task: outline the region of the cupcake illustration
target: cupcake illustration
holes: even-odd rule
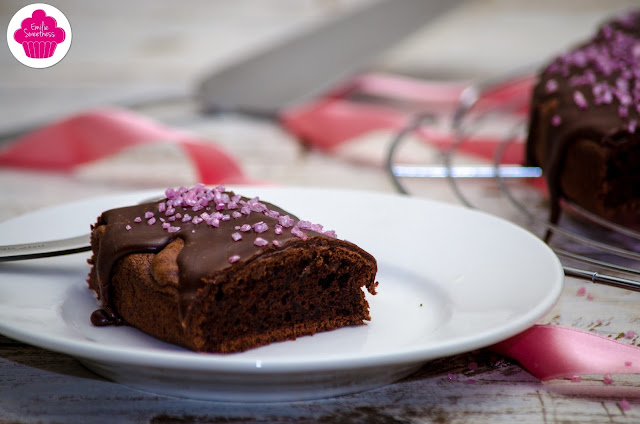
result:
[[[41,9],[37,9],[32,13],[31,17],[23,20],[21,24],[21,28],[15,31],[14,36],[14,40],[22,44],[24,50],[27,57],[37,59],[52,57],[58,44],[64,41],[66,35],[64,29],[57,26],[56,20],[52,17],[46,15],[45,11]]]

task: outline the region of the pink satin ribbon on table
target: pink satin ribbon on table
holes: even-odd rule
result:
[[[405,126],[412,117],[413,113],[393,105],[395,101],[413,105],[414,110],[428,110],[439,116],[451,115],[459,103],[460,96],[464,89],[470,85],[466,82],[444,82],[419,80],[411,78],[380,74],[363,74],[336,88],[323,96],[285,110],[280,117],[283,126],[296,135],[305,143],[325,152],[331,153],[339,146],[370,132],[382,129],[399,130]],[[473,107],[477,111],[490,110],[499,104],[525,98],[532,89],[534,80],[530,75],[506,81],[486,91]],[[492,159],[499,140],[494,137],[471,135],[460,150],[483,158]],[[425,142],[442,148],[448,146],[453,139],[453,134],[449,131],[438,130],[427,125],[418,132]],[[523,144],[519,142],[509,147],[503,157],[503,163],[518,163],[524,155]],[[381,104],[374,101],[357,101],[352,98],[363,95],[387,99],[388,104]],[[526,101],[512,112],[520,116],[528,114],[528,104]]]
[[[581,375],[608,374],[640,374],[640,348],[590,332],[567,327],[551,325],[536,325],[515,336],[489,347],[493,351],[502,355],[516,360],[533,375],[542,380],[548,380],[562,378],[570,378]]]
[[[195,168],[201,182],[209,184],[223,182],[242,183],[248,181],[235,159],[212,142],[196,135],[163,125],[143,116],[124,109],[104,108],[81,113],[37,129],[18,138],[0,150],[0,166],[5,166],[37,170],[69,172],[78,166],[116,154],[129,147],[159,143],[175,143],[181,147]]]

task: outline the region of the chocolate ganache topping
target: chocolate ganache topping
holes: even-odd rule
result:
[[[285,248],[293,242],[315,237],[337,237],[333,231],[324,231],[321,225],[302,220],[271,204],[262,202],[257,198],[249,199],[225,190],[223,185],[209,190],[200,184],[192,188],[167,189],[165,199],[155,202],[109,210],[103,213],[94,227],[105,226],[97,255],[93,259],[97,273],[100,297],[104,308],[92,313],[91,321],[95,325],[125,324],[114,309],[111,297],[111,278],[114,267],[119,260],[132,253],[158,253],[173,241],[179,238],[185,243],[178,256],[180,311],[183,322],[189,305],[205,282],[215,280],[215,275],[273,250]]]
[[[584,139],[596,141],[605,145],[640,144],[639,126],[640,122],[640,11],[633,11],[625,14],[601,27],[592,39],[567,53],[556,58],[546,67],[534,89],[530,123],[539,123],[540,108],[536,105],[545,105],[551,108],[545,128],[530,127],[526,164],[543,167],[551,196],[551,222],[557,222],[560,212],[559,200],[562,196],[559,180],[567,150],[571,144]],[[532,141],[539,138],[539,131],[547,132],[541,152]]]

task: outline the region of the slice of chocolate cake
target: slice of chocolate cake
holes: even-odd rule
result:
[[[377,264],[372,256],[354,244],[338,239],[333,231],[324,231],[321,225],[303,221],[273,205],[227,192],[221,187],[209,189],[199,185],[190,189],[166,190],[166,198],[156,202],[110,210],[103,213],[92,228],[91,240],[93,253],[88,283],[102,302],[103,308],[96,311],[90,318],[95,325],[128,324],[162,340],[202,352],[237,352],[278,341],[282,341],[350,325],[361,325],[370,318],[363,288],[375,295]]]
[[[603,25],[591,39],[553,60],[541,73],[532,98],[530,126],[527,144],[527,164],[542,167],[548,183],[551,200],[551,221],[557,221],[560,211],[559,200],[565,198],[602,217],[628,225],[640,226],[640,12],[634,11],[625,14]]]

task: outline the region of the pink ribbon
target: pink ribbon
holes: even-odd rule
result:
[[[605,374],[631,374],[640,373],[640,348],[593,333],[563,326],[543,325],[536,325],[519,334],[488,348],[493,351],[516,360],[533,375],[542,380],[547,380],[561,378],[570,378],[582,375]]]
[[[376,74],[363,74],[340,86],[323,96],[303,104],[293,106],[281,114],[281,122],[289,131],[297,135],[303,142],[321,150],[330,152],[340,145],[369,132],[382,129],[399,130],[405,126],[412,117],[412,113],[395,106],[395,101],[411,104],[423,111],[432,111],[435,116],[446,117],[451,115],[457,106],[462,92],[470,84],[466,83],[448,83],[418,80],[404,77]],[[528,99],[534,81],[531,75],[507,81],[485,92],[474,106],[475,112],[495,108],[497,104],[514,103],[519,105],[512,113],[520,116],[528,114],[528,102],[522,99]],[[491,158],[499,141],[494,137],[470,136],[461,148],[464,152],[477,155],[484,158]],[[427,125],[418,132],[425,141],[440,147],[448,146],[454,137],[450,131],[435,130]],[[505,163],[517,163],[523,156],[522,142],[511,146],[503,158]],[[352,99],[361,95],[384,98],[390,103],[362,102]]]
[[[191,160],[199,176],[199,181],[207,184],[223,182],[241,183],[248,181],[234,158],[210,141],[187,132],[164,126],[145,117],[126,110],[110,108],[84,112],[33,131],[19,138],[0,151],[0,165],[38,170],[61,171],[72,171],[76,166],[91,162],[117,153],[132,146],[159,143],[177,143]]]

